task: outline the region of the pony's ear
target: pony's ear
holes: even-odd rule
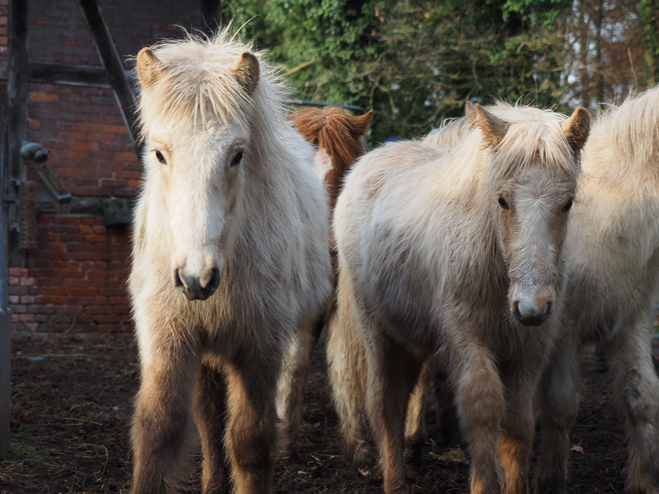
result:
[[[471,102],[467,101],[465,105],[465,115],[467,119],[468,124],[472,124],[475,121],[477,116],[476,111],[473,106]]]
[[[476,103],[476,121],[483,135],[485,141],[491,148],[496,148],[505,135],[509,127],[509,124],[503,120],[487,111],[480,105]]]
[[[256,56],[249,52],[243,52],[240,58],[234,64],[231,69],[234,76],[240,84],[245,90],[250,97],[256,89],[258,83],[260,72],[259,62]]]
[[[587,110],[582,107],[578,107],[573,113],[568,120],[563,123],[562,129],[574,152],[577,153],[582,149],[586,142],[589,135],[590,127],[590,116]]]
[[[155,84],[161,76],[163,71],[160,61],[153,53],[150,48],[146,47],[138,53],[137,59],[138,77],[143,88],[147,89]]]
[[[352,118],[353,126],[353,135],[360,136],[365,134],[367,130],[373,115],[373,110],[369,110],[368,112],[360,116]]]

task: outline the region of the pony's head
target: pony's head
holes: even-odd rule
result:
[[[551,315],[556,302],[557,286],[561,271],[560,258],[570,210],[574,198],[580,167],[579,155],[589,133],[589,114],[584,108],[578,108],[569,119],[556,113],[529,108],[517,108],[499,104],[488,111],[476,104],[475,123],[480,130],[489,160],[487,171],[487,197],[498,228],[498,243],[508,271],[509,285],[508,299],[510,311],[522,324],[536,326],[542,324]]]
[[[372,117],[372,110],[360,116],[352,116],[342,109],[333,107],[323,108],[306,108],[296,111],[293,116],[292,122],[298,132],[311,144],[317,149],[315,164],[317,173],[326,185],[330,209],[332,209],[339,194],[344,177],[351,165],[361,156],[365,153],[365,135]]]
[[[250,125],[260,99],[264,99],[260,86],[263,82],[261,62],[249,47],[226,39],[225,31],[212,39],[189,38],[184,41],[163,43],[152,48],[143,48],[137,58],[137,72],[141,87],[139,107],[145,149],[143,158],[146,168],[145,193],[150,196],[161,217],[164,242],[169,246],[162,250],[169,266],[172,283],[190,300],[205,300],[219,287],[227,259],[231,254],[242,212],[242,193],[247,169],[258,163]]]

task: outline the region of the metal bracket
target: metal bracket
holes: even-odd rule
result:
[[[104,223],[106,226],[119,225],[126,225],[132,223],[132,214],[127,198],[108,198],[103,200],[103,207]]]

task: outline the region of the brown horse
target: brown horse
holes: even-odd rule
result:
[[[267,493],[273,490],[272,460],[276,437],[276,389],[286,346],[294,332],[311,331],[310,326],[322,313],[332,292],[330,258],[327,247],[327,218],[322,185],[312,168],[314,150],[289,126],[283,104],[284,88],[260,54],[228,37],[228,28],[211,39],[190,37],[183,41],[164,42],[139,52],[137,66],[141,88],[139,108],[144,141],[146,176],[136,212],[132,270],[129,283],[141,362],[141,382],[133,424],[134,494],[174,492],[196,424],[203,450],[203,493],[225,492],[230,480],[236,493]]]
[[[589,117],[585,109],[578,109],[570,119],[552,112],[498,105],[488,111],[476,106],[476,124],[454,148],[444,154],[431,146],[408,142],[390,144],[363,157],[350,173],[337,203],[334,220],[339,260],[338,301],[338,325],[333,330],[351,334],[365,349],[365,362],[348,361],[347,369],[355,383],[363,382],[359,372],[366,371],[365,394],[366,412],[381,455],[386,493],[408,492],[403,459],[404,423],[409,398],[424,363],[431,357],[444,360],[471,456],[471,493],[500,493],[517,494],[527,493],[528,461],[534,433],[533,400],[538,380],[559,330],[552,313],[562,310],[563,268],[561,252],[580,169],[579,155],[588,135]]]
[[[334,107],[307,108],[296,111],[293,116],[292,122],[297,131],[316,149],[314,164],[315,170],[325,185],[328,203],[328,216],[331,221],[336,200],[341,190],[345,174],[356,160],[366,152],[365,134],[372,117],[372,110],[361,116],[352,116],[344,110]],[[279,381],[278,404],[278,412],[282,421],[280,425],[280,452],[284,454],[296,454],[295,441],[302,423],[302,411],[303,389],[311,352],[317,341],[323,328],[330,325],[335,313],[335,298],[332,297],[322,320],[312,328],[311,332],[296,335],[292,342],[282,375]],[[329,248],[334,254],[334,240],[330,233],[329,240]],[[332,254],[332,263],[336,281],[336,257]]]

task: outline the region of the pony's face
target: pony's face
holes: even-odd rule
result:
[[[223,87],[203,89],[216,81],[198,80],[199,88],[178,87],[176,81],[150,50],[146,48],[138,55],[138,69],[142,90],[142,108],[151,101],[155,106],[162,100],[174,102],[146,120],[147,125],[145,155],[147,189],[159,203],[164,232],[169,244],[167,249],[171,283],[189,300],[205,300],[213,294],[220,284],[227,260],[231,254],[241,219],[241,203],[246,172],[244,168],[250,165],[250,133],[246,121],[218,114],[219,105],[208,99],[208,94],[222,92]],[[231,68],[222,84],[229,85],[228,93],[233,89],[233,99],[248,105],[258,82],[259,64],[255,56],[246,51]],[[176,102],[185,99],[195,102],[183,113]],[[204,117],[193,118],[195,111]]]
[[[205,300],[219,287],[227,255],[231,254],[244,180],[244,169],[248,160],[248,149],[249,137],[236,126],[215,134],[190,136],[183,138],[166,133],[154,135],[149,141],[145,159],[148,168],[149,180],[156,181],[166,220],[171,243],[171,279],[174,286],[183,292],[188,300]]]
[[[579,169],[578,154],[588,135],[589,123],[588,113],[582,109],[577,110],[574,115],[560,126],[556,123],[555,133],[542,137],[544,146],[558,146],[559,152],[553,149],[548,152],[519,147],[527,151],[525,155],[518,155],[514,152],[506,153],[503,147],[509,144],[500,139],[509,130],[505,122],[477,107],[480,128],[489,126],[491,133],[484,132],[485,139],[495,139],[488,144],[494,146],[493,160],[507,160],[513,163],[496,163],[499,168],[514,171],[501,174],[489,200],[498,225],[498,242],[508,271],[509,285],[508,299],[510,312],[524,325],[538,326],[550,317],[555,307],[561,271],[560,259],[571,207],[574,199]]]
[[[540,166],[529,171],[517,180],[506,183],[491,200],[498,219],[500,245],[508,271],[510,283],[508,298],[510,311],[522,324],[535,326],[539,325],[549,318],[555,306],[556,296],[556,282],[560,272],[559,263],[570,210],[574,196],[576,183],[570,179],[562,180],[550,179]]]

